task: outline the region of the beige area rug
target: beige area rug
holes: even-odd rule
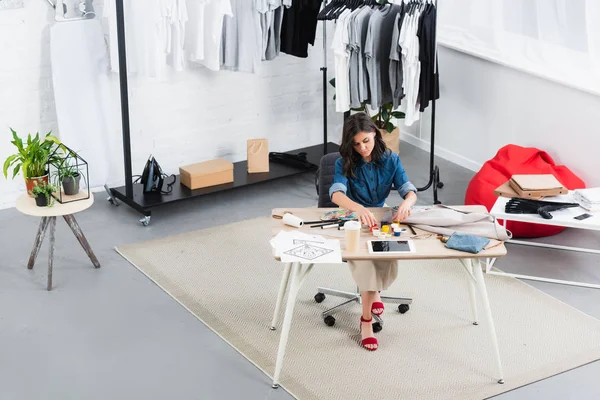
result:
[[[486,279],[505,375],[505,385],[496,383],[492,350],[484,322],[472,326],[468,287],[465,273],[458,261],[413,261],[400,264],[399,278],[388,293],[414,298],[411,310],[401,315],[389,304],[384,315],[384,329],[376,334],[380,343],[379,351],[369,352],[359,346],[359,304],[337,312],[335,327],[327,327],[319,314],[341,300],[330,296],[318,305],[313,298],[319,285],[349,290],[355,288],[346,265],[316,265],[299,292],[280,384],[298,399],[484,399],[600,359],[600,322],[516,279],[486,275]],[[273,375],[280,330],[269,330],[283,266],[270,257],[270,218],[261,218],[137,244],[119,246],[117,251],[270,377]]]

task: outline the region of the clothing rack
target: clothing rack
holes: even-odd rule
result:
[[[432,98],[431,102],[432,106],[431,117],[431,136],[430,151],[429,180],[426,185],[416,189],[421,192],[428,190],[431,186],[433,189],[433,194],[434,204],[441,204],[438,198],[438,189],[443,188],[444,184],[440,180],[440,173],[439,168],[435,163],[435,111],[436,103],[435,94],[438,89],[436,78],[432,86]],[[323,20],[323,37],[324,65],[321,69],[323,72],[323,91],[324,125],[324,143],[326,143],[327,137],[327,84],[326,41],[325,27],[327,20]],[[438,74],[437,51],[437,12],[434,27],[434,75]],[[390,3],[390,1],[384,0],[365,0],[365,3],[372,4],[376,1],[380,3]],[[350,111],[344,112],[344,120],[350,116]],[[437,0],[420,0],[431,2],[437,6]],[[331,1],[323,0],[324,7]],[[345,0],[349,2],[354,0]],[[340,1],[338,0],[330,0],[333,1]]]
[[[125,180],[125,186],[110,189],[106,184],[105,189],[109,195],[108,201],[117,206],[121,201],[144,215],[139,221],[145,226],[149,225],[151,217],[151,209],[163,205],[195,197],[240,187],[296,175],[308,172],[307,168],[301,168],[274,162],[270,162],[270,169],[269,173],[251,174],[247,173],[247,160],[234,163],[234,181],[231,183],[192,190],[180,184],[179,174],[175,177],[170,194],[163,194],[159,192],[144,193],[141,183],[133,183],[131,151],[129,103],[126,53],[125,26],[123,0],[115,0],[116,10],[117,34],[120,87],[120,96]],[[339,145],[327,141],[327,108],[324,104],[324,117],[325,124],[323,140],[323,145],[317,145],[285,152],[294,155],[303,155],[307,161],[315,167],[319,165],[321,157],[325,154],[339,150]],[[323,71],[324,97],[324,103],[326,102],[326,76],[327,70],[325,62]],[[326,41],[324,36],[324,52],[326,49]]]

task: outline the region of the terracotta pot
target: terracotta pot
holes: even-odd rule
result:
[[[35,184],[33,183],[36,181],[40,184],[44,183],[48,184],[49,180],[48,174],[45,175],[40,177],[25,178],[26,188],[27,192],[30,197],[35,197],[30,194],[30,192],[33,188]]]
[[[399,134],[400,132],[397,126],[391,133],[386,131],[385,129],[380,129],[382,136],[383,140],[388,148],[395,153],[399,153],[400,147],[400,143]]]

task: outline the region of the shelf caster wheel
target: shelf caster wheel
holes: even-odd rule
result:
[[[438,188],[441,189],[444,187],[444,183],[442,182],[438,182],[437,185]]]
[[[151,216],[146,216],[139,220],[139,222],[144,226],[148,226],[150,222]]]
[[[499,385],[500,384],[504,384],[504,380],[503,379],[499,379],[501,380],[498,380]]]
[[[321,293],[317,293],[314,297],[314,298],[317,303],[320,303],[324,301],[326,297],[325,294]]]
[[[407,312],[410,308],[408,304],[400,304],[398,307],[398,309],[399,313],[403,314]]]
[[[110,190],[106,184],[105,183],[104,187],[109,197],[107,199],[108,202],[115,206],[119,206],[119,202],[117,200],[112,194]]]
[[[324,320],[325,324],[329,326],[330,327],[334,325],[335,323],[335,319],[332,315],[325,317]]]
[[[380,322],[376,322],[372,324],[373,332],[375,333],[380,332],[383,328],[382,324]]]
[[[272,384],[272,388],[274,389],[278,389],[279,387],[279,385],[277,384]]]

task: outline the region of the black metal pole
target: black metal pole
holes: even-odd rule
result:
[[[327,67],[322,67],[321,69],[323,72],[323,129],[323,154],[326,155],[327,153],[327,144],[328,140],[327,135],[327,82]]]
[[[117,33],[120,83],[121,115],[122,113],[122,127],[125,179],[126,193],[127,198],[133,198],[132,166],[131,157],[130,128],[129,114],[128,91],[126,53],[125,30],[123,0],[116,0]]]

